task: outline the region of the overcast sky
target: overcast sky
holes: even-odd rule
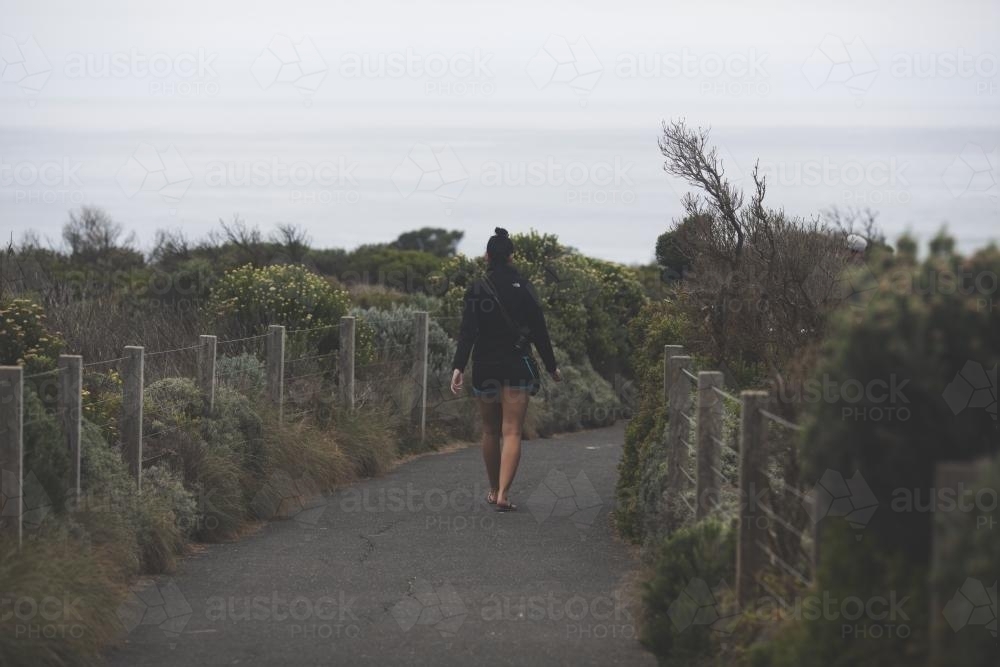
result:
[[[784,164],[792,153],[839,159],[840,178],[849,156],[835,151],[842,137],[855,137],[862,167],[912,159],[906,176],[909,202],[886,202],[887,225],[895,231],[941,224],[946,211],[958,211],[965,224],[960,233],[978,241],[996,236],[996,157],[1000,112],[1000,3],[993,1],[802,2],[332,2],[177,0],[169,2],[0,0],[0,56],[6,64],[0,91],[0,169],[70,160],[65,188],[27,177],[0,179],[0,227],[5,235],[33,227],[55,236],[73,203],[99,204],[149,240],[155,227],[176,226],[198,235],[224,214],[237,212],[265,227],[279,220],[304,223],[320,245],[381,241],[422,223],[468,229],[470,243],[480,243],[496,220],[553,230],[577,247],[612,258],[637,261],[649,258],[656,233],[680,212],[677,191],[660,175],[655,140],[661,119],[682,116],[713,128],[746,169],[755,157]],[[845,200],[836,175],[824,190],[790,178],[778,192],[802,215]],[[341,172],[288,194],[273,171],[275,160]],[[551,160],[556,164],[536,187],[507,182],[490,191],[489,174]],[[271,163],[263,186],[234,187],[226,166]],[[635,165],[623,188],[601,186],[601,173],[616,160]],[[166,166],[167,187],[148,179],[144,145]],[[471,179],[462,189],[427,181],[428,159],[441,174]],[[559,180],[559,171],[582,165],[586,182],[577,192]],[[633,203],[616,206],[598,198],[625,194],[631,187]],[[971,189],[951,165],[972,163]],[[936,199],[913,205],[933,181]],[[868,176],[851,197],[868,187],[889,192]],[[170,168],[170,146],[176,147],[181,174]],[[212,184],[213,168],[224,182]]]

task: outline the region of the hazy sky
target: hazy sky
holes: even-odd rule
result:
[[[389,240],[401,231],[425,224],[466,229],[468,251],[476,251],[495,224],[549,230],[589,253],[626,261],[648,260],[655,237],[680,213],[678,185],[663,175],[655,141],[661,119],[680,116],[712,128],[737,175],[759,157],[776,181],[772,203],[804,216],[831,205],[869,204],[881,211],[890,234],[909,227],[923,234],[947,220],[968,245],[997,237],[1000,119],[1000,2],[802,2],[258,2],[254,1],[72,2],[0,0],[0,229],[4,237],[31,228],[54,238],[74,204],[99,204],[149,242],[156,228],[177,227],[197,236],[235,212],[265,228],[278,221],[303,223],[319,246]]]

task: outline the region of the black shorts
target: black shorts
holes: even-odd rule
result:
[[[501,388],[509,388],[536,391],[540,385],[540,380],[534,372],[527,356],[515,356],[501,361],[478,361],[473,364],[473,392],[474,396],[495,397],[500,393]]]

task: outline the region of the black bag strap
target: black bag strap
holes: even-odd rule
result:
[[[512,331],[519,334],[521,330],[521,326],[514,320],[513,320],[504,306],[492,281],[488,275],[484,275],[483,280],[487,291],[499,307],[502,316]]]

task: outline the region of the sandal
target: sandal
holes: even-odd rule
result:
[[[486,500],[487,504],[495,505],[498,491],[491,490],[486,496]]]
[[[517,510],[517,506],[507,501],[502,502],[504,503],[496,502],[496,512],[512,512]]]

